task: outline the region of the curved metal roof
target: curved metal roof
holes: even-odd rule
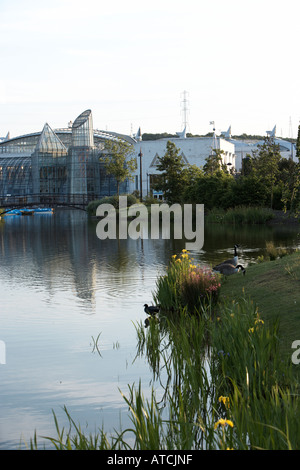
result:
[[[14,137],[11,138],[2,142],[0,140],[0,147],[6,147],[13,146],[14,143],[18,144],[18,148],[24,145],[24,152],[26,152],[26,143],[31,146],[31,141],[34,148],[36,146],[43,131],[39,131]],[[136,140],[130,136],[113,132],[94,129],[94,138],[101,140],[115,140],[119,139],[124,140],[132,144],[136,144]],[[72,132],[72,128],[58,128],[53,131],[67,148],[70,144],[64,140],[64,136],[71,136]]]
[[[88,120],[91,115],[91,110],[88,109],[80,114],[75,120],[72,126],[73,129],[80,127],[83,124],[88,121]]]

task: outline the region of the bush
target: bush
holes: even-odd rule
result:
[[[286,248],[282,247],[275,247],[274,243],[271,240],[270,242],[266,242],[266,247],[267,259],[272,260],[270,261],[277,259],[277,258],[281,258],[286,255],[288,254],[288,252]]]
[[[107,196],[97,200],[93,201],[90,202],[87,207],[87,212],[89,216],[95,216],[98,206],[102,204],[110,204],[116,209],[120,208],[119,207],[119,196],[115,195],[111,195],[113,196]],[[125,196],[127,196],[127,205],[128,207],[136,203],[137,199],[134,194],[130,194]]]
[[[235,181],[233,177],[229,175],[214,175],[212,176],[203,176],[199,177],[194,185],[190,188],[188,187],[185,192],[185,198],[191,202],[202,203],[208,211],[209,210],[215,207],[226,209],[234,205],[234,197],[233,188],[235,184]]]
[[[160,304],[162,309],[166,311],[178,311],[185,307],[191,313],[200,312],[205,307],[217,301],[220,285],[220,275],[198,265],[194,265],[189,257],[189,253],[184,249],[180,256],[174,254],[166,275],[159,277],[157,281],[157,290],[155,296],[155,300]]]
[[[153,198],[155,197],[151,195],[149,196],[145,196],[143,199],[143,203],[147,206],[151,206],[153,204],[159,204],[163,203],[163,201],[159,199],[155,198]]]
[[[204,305],[209,302],[215,303],[217,300],[219,292],[220,284],[218,275],[210,270],[204,269],[198,266],[190,265],[190,270],[183,278],[181,282],[181,297],[183,305],[187,305],[189,311],[192,312],[199,308],[199,305]]]

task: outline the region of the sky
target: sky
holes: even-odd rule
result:
[[[53,128],[65,127],[87,108],[92,110],[94,128],[128,134],[137,133],[139,126],[142,132],[181,132],[184,126],[184,98],[188,132],[203,135],[212,131],[214,120],[216,132],[226,131],[231,124],[232,135],[239,135],[243,133],[264,135],[276,125],[278,136],[297,137],[300,116],[299,49],[300,0],[152,0],[145,2],[138,0],[0,0],[0,136],[4,137],[9,131],[11,137],[41,130],[46,122]]]

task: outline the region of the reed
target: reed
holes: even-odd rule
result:
[[[212,351],[212,363],[214,367],[214,375],[221,382],[219,393],[230,397],[230,412],[235,425],[235,443],[238,449],[295,449],[299,447],[299,433],[300,429],[299,420],[300,414],[298,394],[298,386],[293,376],[291,362],[282,358],[279,347],[278,322],[269,325],[265,324],[252,301],[243,298],[238,301],[224,307],[212,331],[212,343],[214,347]]]
[[[264,449],[275,450],[300,448],[300,414],[298,394],[298,385],[294,378],[290,362],[283,359],[279,349],[278,321],[266,325],[252,300],[243,297],[233,302],[218,303],[217,307],[218,311],[214,318],[190,316],[186,310],[171,319],[169,315],[162,325],[156,324],[156,329],[162,329],[166,341],[166,328],[168,332],[168,350],[164,341],[161,345],[162,362],[167,370],[167,380],[165,384],[165,401],[168,405],[168,412],[165,422],[165,435],[167,448],[172,449],[178,448],[182,445],[189,449]],[[150,330],[145,342],[152,342],[152,335]]]
[[[241,225],[244,224],[263,224],[275,217],[272,210],[267,208],[261,207],[237,206],[228,210],[218,209],[212,209],[206,216],[205,220],[210,223],[224,223]]]
[[[110,443],[109,440],[103,429],[99,430],[95,433],[91,433],[87,435],[83,432],[79,424],[76,424],[74,420],[71,417],[66,407],[63,408],[66,415],[69,425],[67,429],[63,428],[60,428],[57,418],[53,411],[53,416],[57,435],[56,437],[42,436],[42,438],[49,442],[55,450],[105,450],[118,449],[119,439],[112,439]],[[40,449],[36,432],[30,442],[29,450],[36,450]]]
[[[276,247],[273,241],[268,241],[270,242],[266,242],[266,260],[274,260],[278,258],[282,258],[282,257],[287,255],[288,254],[288,250],[282,246]]]

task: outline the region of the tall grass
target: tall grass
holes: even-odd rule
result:
[[[259,207],[238,206],[227,210],[219,209],[213,209],[209,212],[205,218],[206,221],[210,223],[224,223],[241,225],[242,224],[263,224],[275,217],[272,210],[267,208]]]
[[[300,442],[300,413],[298,393],[298,386],[293,377],[291,362],[282,359],[279,348],[278,323],[266,326],[251,300],[242,299],[224,307],[212,331],[212,364],[214,368],[213,374],[220,382],[219,393],[230,397],[230,411],[232,419],[235,424],[235,441],[237,448],[244,449],[298,449]]]
[[[298,384],[294,382],[290,365],[281,359],[278,344],[278,324],[266,324],[251,300],[242,298],[237,301],[218,304],[215,317],[191,315],[185,308],[179,315],[168,315],[150,324],[150,328],[145,329],[142,324],[136,325],[137,337],[137,354],[146,356],[153,371],[153,380],[158,380],[164,393],[163,399],[157,400],[154,385],[150,397],[145,399],[141,385],[129,387],[129,393],[121,392],[129,410],[132,425],[108,437],[102,429],[95,435],[85,436],[68,414],[71,429],[61,430],[56,422],[57,438],[48,438],[56,449],[129,449],[133,450],[222,449],[266,449],[270,450],[295,449],[300,448],[300,412],[298,392]],[[32,442],[32,449],[37,447],[37,437]]]
[[[294,379],[291,362],[282,359],[279,348],[278,323],[266,324],[251,300],[243,297],[237,301],[219,304],[215,318],[190,316],[187,311],[173,318],[169,316],[160,324],[155,323],[155,328],[163,331],[164,339],[160,353],[167,372],[168,379],[165,385],[165,402],[169,405],[167,418],[165,422],[169,438],[170,449],[179,448],[182,443],[189,449],[270,449],[274,450],[287,449],[298,449],[300,445],[300,413],[298,391],[298,385]],[[149,329],[145,342],[152,342],[152,333]],[[186,439],[185,431],[192,438],[192,442]],[[169,348],[165,348],[167,336],[169,341]],[[167,327],[168,336],[164,333]]]

